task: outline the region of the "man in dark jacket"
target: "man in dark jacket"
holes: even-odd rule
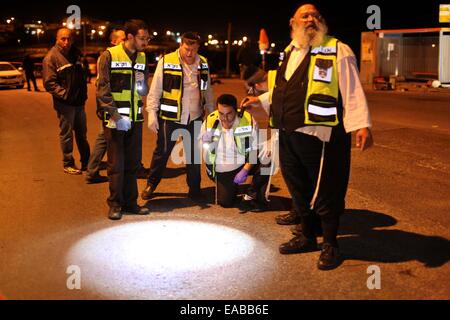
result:
[[[60,141],[63,157],[64,173],[80,175],[82,170],[86,170],[90,154],[90,150],[87,138],[87,132],[86,117],[84,106],[87,99],[87,87],[85,79],[85,75],[81,61],[81,53],[72,43],[71,29],[63,28],[58,30],[56,38],[56,43],[54,47],[50,49],[43,61],[43,79],[45,88],[53,97],[53,104],[58,116],[60,128]],[[72,155],[73,149],[73,130],[75,133],[75,137],[79,152],[80,152],[81,170],[76,167],[74,159]]]
[[[36,78],[34,74],[35,68],[35,67],[34,63],[29,54],[28,54],[24,56],[23,65],[23,70],[24,68],[27,84],[27,91],[31,91],[30,81],[32,83],[34,87],[34,91],[38,92],[40,91],[36,83]]]

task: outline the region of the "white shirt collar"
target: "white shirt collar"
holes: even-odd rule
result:
[[[290,44],[290,46],[291,50],[295,49],[296,50],[309,50],[309,46],[308,48],[304,48],[300,46],[300,45],[296,39],[293,39]]]

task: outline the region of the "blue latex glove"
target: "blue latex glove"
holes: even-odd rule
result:
[[[210,131],[206,131],[202,136],[202,141],[203,143],[207,143],[211,142],[213,134],[213,132],[211,129]]]
[[[131,127],[131,121],[128,119],[123,117],[116,122],[116,126],[117,130],[122,131],[128,131]]]
[[[242,168],[236,175],[233,181],[234,181],[235,184],[243,184],[246,180],[248,176],[249,171],[244,168]]]

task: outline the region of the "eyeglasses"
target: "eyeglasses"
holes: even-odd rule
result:
[[[309,13],[305,13],[300,16],[300,19],[303,21],[307,21],[309,17],[311,17],[320,21],[323,19],[319,12],[311,12]]]

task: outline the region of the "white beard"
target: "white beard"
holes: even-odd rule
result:
[[[306,32],[306,28],[293,25],[291,35],[292,40],[296,40],[299,45],[303,48],[314,47],[320,46],[323,42],[324,38],[327,34],[327,26],[321,23],[317,24],[319,30],[313,30],[313,32]]]

